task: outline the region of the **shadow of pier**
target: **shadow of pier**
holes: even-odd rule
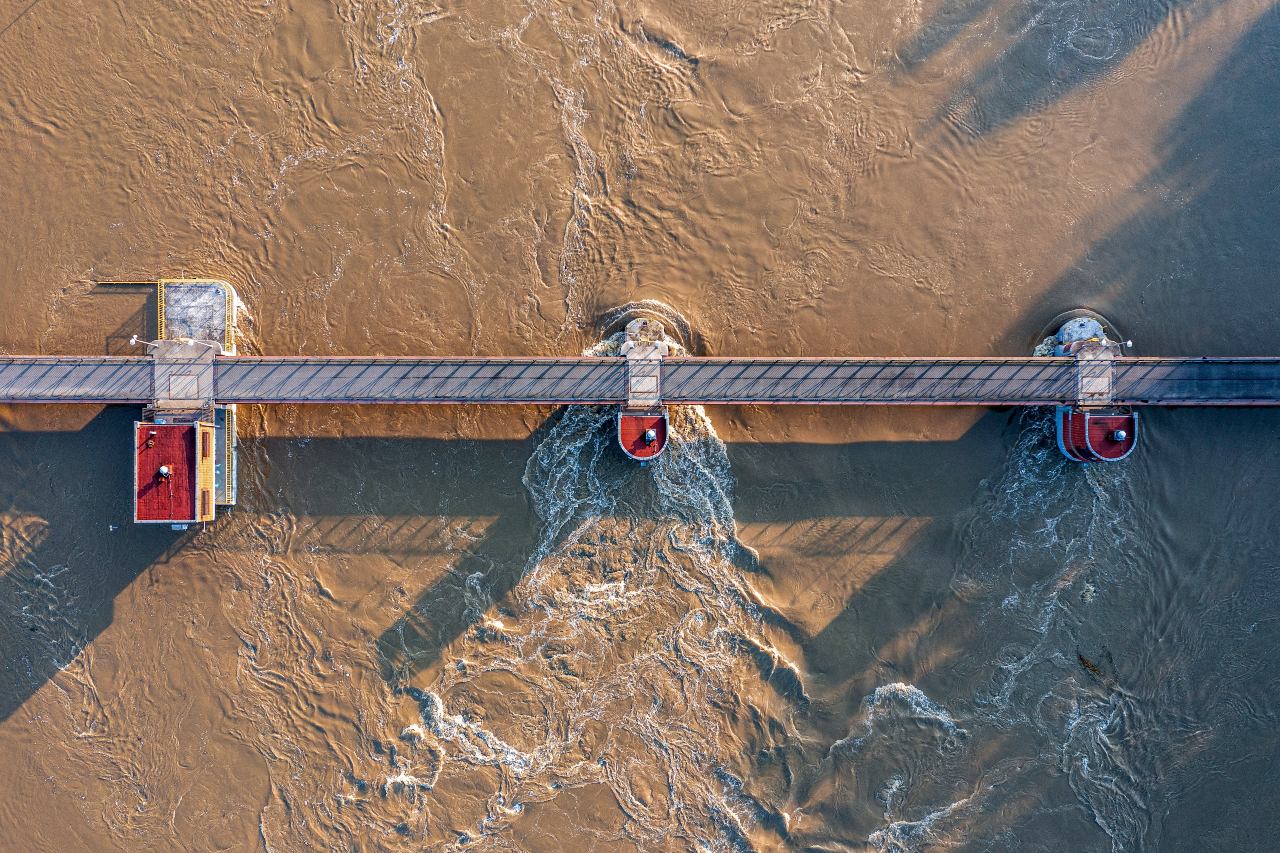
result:
[[[297,522],[292,535],[313,553],[441,556],[441,532],[453,519],[490,518],[476,539],[446,555],[449,565],[377,639],[383,675],[392,687],[402,686],[436,662],[447,646],[486,615],[476,598],[498,607],[522,575],[538,534],[538,523],[521,480],[537,436],[522,440],[478,441],[419,438],[250,438],[244,444],[244,469],[263,464],[263,479],[231,513],[265,515],[285,509]],[[131,523],[129,498],[132,476],[128,439],[136,409],[110,406],[76,431],[0,431],[0,510],[4,512],[0,572],[0,605],[10,611],[0,623],[0,654],[14,663],[0,678],[0,721],[7,718],[112,622],[114,598],[150,567],[166,559],[195,533]],[[805,478],[817,471],[848,477],[847,501],[833,511],[863,516],[943,516],[963,504],[987,469],[998,462],[1006,415],[988,412],[967,435],[955,441],[840,444],[733,444],[728,453],[743,488],[736,509],[740,524],[770,523],[778,530],[814,524]],[[879,522],[826,546],[848,548],[891,535],[892,522]],[[923,459],[937,472],[931,488],[917,488],[911,478]],[[779,487],[790,494],[789,500],[777,501]],[[832,511],[828,493],[823,512]]]
[[[112,622],[114,598],[140,575],[180,546],[191,535],[161,526],[131,523],[132,462],[129,437],[136,410],[110,407],[76,432],[0,431],[0,631],[0,654],[7,664],[0,671],[0,721],[6,719]]]

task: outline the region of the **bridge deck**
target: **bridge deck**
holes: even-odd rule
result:
[[[0,402],[37,403],[149,403],[152,399],[153,374],[152,359],[145,357],[8,357],[0,357]]]
[[[1047,405],[1077,401],[1078,369],[1075,359],[1026,357],[1007,359],[828,359],[672,358],[662,362],[661,397],[667,403],[752,404]],[[220,403],[399,403],[622,404],[627,398],[627,375],[623,358],[275,358],[227,357],[215,361],[213,398]],[[1280,406],[1280,358],[1121,358],[1116,359],[1112,402],[1121,405],[1236,406]],[[0,403],[148,403],[154,399],[152,359],[143,357],[0,357]]]

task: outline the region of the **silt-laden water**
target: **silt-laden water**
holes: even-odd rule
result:
[[[609,410],[243,408],[240,505],[204,531],[141,530],[128,521],[130,409],[26,408],[0,412],[0,845],[13,850],[681,850],[1268,851],[1280,835],[1277,503],[1280,418],[1266,411],[1144,411],[1142,447],[1123,465],[1079,467],[1062,460],[1043,412],[675,408],[668,454],[642,469],[615,450]],[[0,222],[0,353],[122,353],[153,332],[147,291],[92,282],[189,275],[229,279],[248,307],[240,349],[247,354],[568,354],[598,345],[606,312],[630,300],[661,299],[690,319],[700,349],[715,355],[1019,355],[1029,350],[1049,317],[1085,304],[1113,318],[1147,355],[1276,354],[1280,15],[1270,2],[547,3],[306,2],[112,5],[44,0],[0,9]]]

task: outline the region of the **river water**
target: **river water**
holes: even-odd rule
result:
[[[607,410],[244,408],[239,506],[202,531],[140,530],[129,523],[129,409],[33,408],[0,410],[0,845],[12,850],[683,850],[1266,851],[1280,839],[1280,527],[1280,416],[1266,411],[1144,412],[1143,446],[1123,465],[1080,467],[1062,460],[1042,412],[677,408],[670,451],[649,469],[626,464],[612,444]],[[1051,316],[1084,304],[1108,314],[1146,355],[1276,354],[1280,262],[1280,8],[1262,0],[1046,2],[410,2],[101,3],[21,0],[0,5],[1,353],[120,353],[154,329],[147,290],[93,282],[184,275],[226,277],[248,306],[240,349],[255,354],[568,354],[599,346],[599,317],[631,299],[662,299],[689,319],[702,352],[720,355],[1014,355],[1026,352]]]

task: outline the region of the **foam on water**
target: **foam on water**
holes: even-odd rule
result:
[[[952,586],[978,626],[963,679],[949,678],[941,702],[916,685],[900,681],[879,685],[862,699],[861,719],[826,752],[835,774],[866,778],[859,787],[883,806],[884,825],[867,834],[867,844],[885,851],[922,851],[982,840],[981,821],[996,813],[1017,817],[1000,821],[1000,837],[985,836],[992,849],[1017,849],[1018,825],[1043,820],[1066,829],[1069,838],[1083,839],[1100,829],[1114,851],[1142,849],[1149,835],[1151,791],[1157,787],[1162,756],[1169,751],[1168,726],[1143,698],[1124,688],[1107,653],[1092,649],[1094,606],[1124,593],[1139,571],[1132,469],[1121,466],[1075,466],[1063,460],[1053,443],[1051,418],[1038,414],[1023,418],[1006,467],[987,483],[960,535],[960,552]],[[1035,792],[1048,790],[1064,775],[1082,808],[1074,814],[1050,798],[1037,807]],[[1087,670],[1076,657],[1084,647],[1100,659]],[[999,754],[1001,760],[983,771],[982,754]]]
[[[701,409],[674,408],[668,452],[648,468],[635,467],[615,453],[612,410],[570,406],[552,423],[525,466],[524,483],[541,524],[524,574],[495,617],[482,572],[464,579],[473,626],[448,648],[430,684],[410,689],[419,717],[400,733],[409,752],[393,759],[384,790],[444,806],[451,831],[471,842],[505,837],[517,817],[552,805],[567,792],[607,790],[618,811],[614,831],[643,848],[676,840],[696,850],[754,849],[792,838],[806,807],[760,785],[752,757],[803,746],[813,699],[802,665],[784,651],[783,620],[750,585],[753,556],[738,542],[732,508],[733,480],[725,449]],[[955,581],[992,644],[978,643],[979,671],[943,701],[905,680],[880,684],[862,698],[853,730],[830,744],[818,775],[857,779],[868,800],[881,803],[884,825],[865,829],[867,843],[881,850],[927,850],[966,836],[973,825],[1065,775],[1083,810],[1117,850],[1142,847],[1150,819],[1145,791],[1153,784],[1154,718],[1141,700],[1112,682],[1096,684],[1074,659],[1092,604],[1122,590],[1137,566],[1125,538],[1132,535],[1132,483],[1122,469],[1068,466],[1055,451],[1047,418],[1026,420],[1003,472],[988,483],[963,531]],[[1003,758],[982,771],[973,763],[994,747]],[[1054,804],[1053,819],[1074,819]]]
[[[1029,739],[1032,751],[1020,772],[1027,785],[1058,770],[1066,772],[1079,801],[1116,850],[1140,849],[1149,820],[1145,793],[1156,783],[1147,756],[1162,747],[1159,729],[1140,699],[1124,690],[1110,673],[1089,662],[1101,676],[1092,676],[1077,659],[1091,632],[1091,610],[1097,597],[1121,596],[1140,570],[1131,466],[1077,465],[1062,459],[1053,443],[1051,419],[1044,413],[1025,415],[1006,469],[989,483],[987,496],[965,532],[961,571],[985,591],[980,607],[983,630],[1004,639],[994,649],[989,678],[973,695],[971,711],[975,746],[997,737],[1007,741]],[[999,798],[984,807],[998,808]]]
[[[469,763],[505,767],[518,777],[530,771],[534,764],[533,758],[508,744],[479,724],[460,715],[447,713],[439,696],[431,692],[418,694],[415,690],[414,696],[419,700],[423,722],[442,744],[452,744],[451,756]]]
[[[878,850],[892,851],[892,853],[914,853],[921,850],[932,848],[936,849],[941,839],[941,825],[948,819],[958,815],[974,804],[976,794],[950,803],[926,815],[920,819],[911,821],[903,820],[893,821],[883,829],[875,831],[866,840]]]
[[[527,570],[504,604],[503,631],[495,630],[483,619],[450,649],[430,689],[412,690],[422,720],[412,728],[414,740],[442,751],[441,778],[469,777],[467,767],[496,769],[498,788],[477,805],[473,820],[454,827],[476,839],[508,831],[519,806],[551,803],[569,789],[606,787],[618,805],[618,831],[642,847],[675,837],[705,850],[746,849],[758,835],[786,833],[779,804],[767,802],[747,779],[743,757],[785,739],[790,714],[808,702],[801,669],[779,650],[768,626],[780,620],[750,587],[741,567],[752,559],[736,539],[732,506],[733,482],[725,449],[704,413],[694,406],[671,409],[672,440],[665,454],[646,469],[627,462],[615,451],[612,408],[569,407],[551,427],[528,461],[523,481],[542,525]]]
[[[913,685],[897,682],[877,687],[864,701],[863,733],[856,737],[852,734],[834,743],[832,749],[840,747],[856,751],[872,736],[879,722],[908,721],[920,726],[935,726],[949,742],[965,737],[968,733],[958,726],[948,711],[933,701],[922,691]]]

